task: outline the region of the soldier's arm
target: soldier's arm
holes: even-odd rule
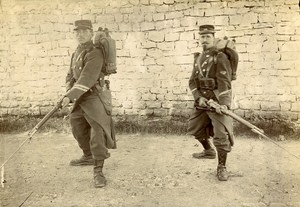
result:
[[[189,79],[189,87],[193,95],[195,101],[199,99],[201,95],[198,89],[197,90],[197,85],[195,81],[195,78],[198,65],[197,67],[196,63],[196,59],[199,57],[199,53],[195,53],[194,56],[194,61],[193,70],[191,75]]]
[[[80,76],[71,89],[67,92],[66,96],[73,102],[74,102],[78,99],[93,86],[96,84],[100,76],[101,71],[103,63],[103,56],[102,52],[98,49],[93,49],[91,52],[87,53],[84,59],[84,66],[80,75]]]
[[[232,94],[231,87],[231,74],[232,72],[230,67],[230,63],[228,59],[224,53],[219,53],[217,56],[217,66],[216,75],[217,83],[218,89],[217,87],[218,92],[219,100],[220,105],[225,105],[229,108],[231,104],[231,98]]]

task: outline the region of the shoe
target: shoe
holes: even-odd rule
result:
[[[193,153],[192,156],[197,159],[214,159],[216,158],[216,154],[215,150],[211,148],[211,149],[201,151],[203,152],[197,153]]]
[[[95,172],[94,175],[94,187],[97,188],[101,188],[106,186],[106,182],[107,182],[106,178],[105,178],[103,173],[101,172]]]
[[[217,170],[217,176],[220,182],[221,181],[227,181],[228,179],[228,173],[226,167],[227,166],[222,165],[218,165]]]
[[[71,160],[70,163],[71,166],[83,166],[90,165],[94,165],[94,160],[90,154],[90,156],[82,155],[82,157],[78,159]]]

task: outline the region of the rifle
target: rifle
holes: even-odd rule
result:
[[[35,133],[47,122],[50,117],[52,117],[52,115],[62,107],[62,102],[63,98],[61,98],[57,103],[43,118],[28,134],[30,137],[31,139]]]
[[[298,159],[300,159],[299,157],[293,154],[284,148],[280,145],[278,144],[273,140],[267,136],[265,135],[263,130],[259,128],[242,118],[231,111],[227,109],[222,108],[219,104],[212,100],[208,100],[210,101],[207,101],[208,106],[210,107],[212,107],[207,109],[210,111],[215,111],[216,108],[220,109],[221,112],[226,115],[231,117],[237,121],[243,124],[251,129],[251,131],[260,135],[266,139],[270,141],[277,146],[284,150]],[[210,108],[214,108],[212,109]]]
[[[43,118],[28,134],[29,136],[28,138],[24,140],[14,153],[11,154],[8,159],[4,161],[5,162],[1,165],[0,169],[13,157],[15,153],[19,151],[22,146],[27,142],[27,140],[31,139],[36,132],[45,124],[52,115],[62,107],[62,101],[64,97],[62,97],[57,103]]]

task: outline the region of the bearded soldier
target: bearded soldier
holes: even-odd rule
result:
[[[75,32],[76,38],[79,44],[72,56],[70,68],[66,78],[66,82],[67,92],[62,103],[63,107],[67,106],[70,102],[74,104],[70,116],[70,121],[73,135],[77,142],[83,153],[82,157],[71,161],[70,165],[74,166],[87,165],[94,165],[94,187],[104,187],[106,184],[106,179],[103,174],[102,170],[104,162],[110,155],[107,149],[116,148],[115,137],[112,118],[111,117],[111,94],[109,88],[109,82],[104,80],[104,74],[102,70],[104,62],[104,55],[101,50],[93,46],[92,38],[93,34],[92,24],[90,20],[79,20],[75,22]]]
[[[220,181],[228,181],[228,174],[226,168],[227,153],[229,153],[233,144],[232,140],[233,136],[232,118],[221,114],[220,109],[216,109],[216,112],[208,111],[207,101],[211,99],[219,103],[224,108],[230,108],[231,104],[231,79],[232,73],[229,60],[225,54],[219,51],[214,47],[215,33],[215,29],[213,25],[203,25],[199,27],[200,42],[201,42],[203,49],[203,53],[195,53],[194,64],[192,74],[189,80],[189,87],[194,97],[195,103],[195,109],[188,122],[188,133],[194,136],[202,145],[204,149],[201,153],[193,153],[193,157],[199,159],[214,159],[216,156],[216,152],[208,139],[213,136],[213,143],[217,151],[218,161],[217,172],[217,176]]]

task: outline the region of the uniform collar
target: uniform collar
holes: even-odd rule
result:
[[[216,49],[215,47],[212,47],[208,49],[203,51],[204,54],[206,54],[210,53]]]
[[[78,48],[83,49],[87,49],[93,46],[93,44],[92,40],[89,41],[85,43],[81,44],[78,45]]]

